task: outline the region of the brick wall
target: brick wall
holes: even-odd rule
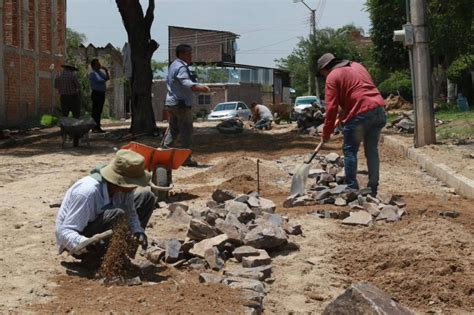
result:
[[[236,37],[230,33],[225,32],[202,30],[182,28],[170,27],[169,39],[170,43],[169,47],[170,61],[171,62],[176,59],[175,52],[176,47],[180,44],[187,44],[193,46],[193,61],[197,63],[216,63],[224,61],[235,62],[235,53],[233,50],[233,45]],[[231,60],[224,60],[227,54]]]
[[[61,70],[60,66],[64,63],[65,41],[65,0],[5,0],[3,10],[3,28],[4,32],[3,61],[3,79],[4,94],[1,98],[5,104],[0,104],[0,110],[4,111],[5,121],[0,121],[0,125],[13,126],[18,126],[29,122],[33,116],[45,113],[52,113],[55,107],[59,107],[58,95],[54,88],[52,78],[56,75],[51,69]],[[52,8],[53,2],[57,2],[57,17],[52,17]],[[57,33],[54,37],[52,33],[53,26],[57,22]],[[56,44],[52,45],[55,36]],[[56,51],[52,52],[53,47],[56,47]]]

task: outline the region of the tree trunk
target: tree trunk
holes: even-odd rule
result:
[[[152,104],[152,84],[153,76],[151,66],[151,61],[153,54],[158,47],[157,42],[151,39],[150,31],[154,18],[154,12],[155,4],[154,0],[149,0],[148,6],[145,16],[139,1],[140,0],[116,0],[117,6],[122,17],[123,23],[128,35],[128,40],[130,47],[132,64],[131,95],[131,108],[132,120],[130,132],[135,133],[153,133],[156,127]]]

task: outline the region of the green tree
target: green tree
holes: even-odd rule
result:
[[[151,60],[151,64],[153,75],[153,79],[157,80],[164,79],[164,78],[162,75],[163,72],[166,67],[167,67],[168,63],[166,62],[160,62],[153,59]]]

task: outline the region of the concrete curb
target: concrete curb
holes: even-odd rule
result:
[[[431,175],[434,176],[454,189],[456,193],[468,198],[474,199],[474,180],[468,178],[457,173],[446,165],[441,163],[437,164],[432,161],[429,156],[418,151],[414,148],[405,144],[392,136],[386,135],[382,135],[382,139],[383,143],[402,153],[407,158],[416,162]]]

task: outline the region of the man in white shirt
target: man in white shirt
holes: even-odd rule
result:
[[[144,158],[139,154],[129,150],[119,150],[111,163],[104,167],[96,168],[91,175],[85,177],[76,182],[67,192],[63,200],[57,216],[56,225],[56,237],[59,253],[67,251],[76,258],[84,260],[99,260],[105,252],[105,248],[94,243],[93,236],[111,229],[122,218],[127,218],[131,232],[136,242],[146,249],[147,245],[147,237],[145,233],[145,229],[155,207],[155,197],[150,190],[134,190],[138,187],[146,187],[150,180],[150,174],[144,170]]]
[[[261,130],[263,129],[267,129],[267,130],[271,129],[271,123],[273,119],[272,113],[271,112],[269,108],[264,105],[258,104],[254,101],[251,105],[252,116],[254,121],[255,125],[254,127]]]

